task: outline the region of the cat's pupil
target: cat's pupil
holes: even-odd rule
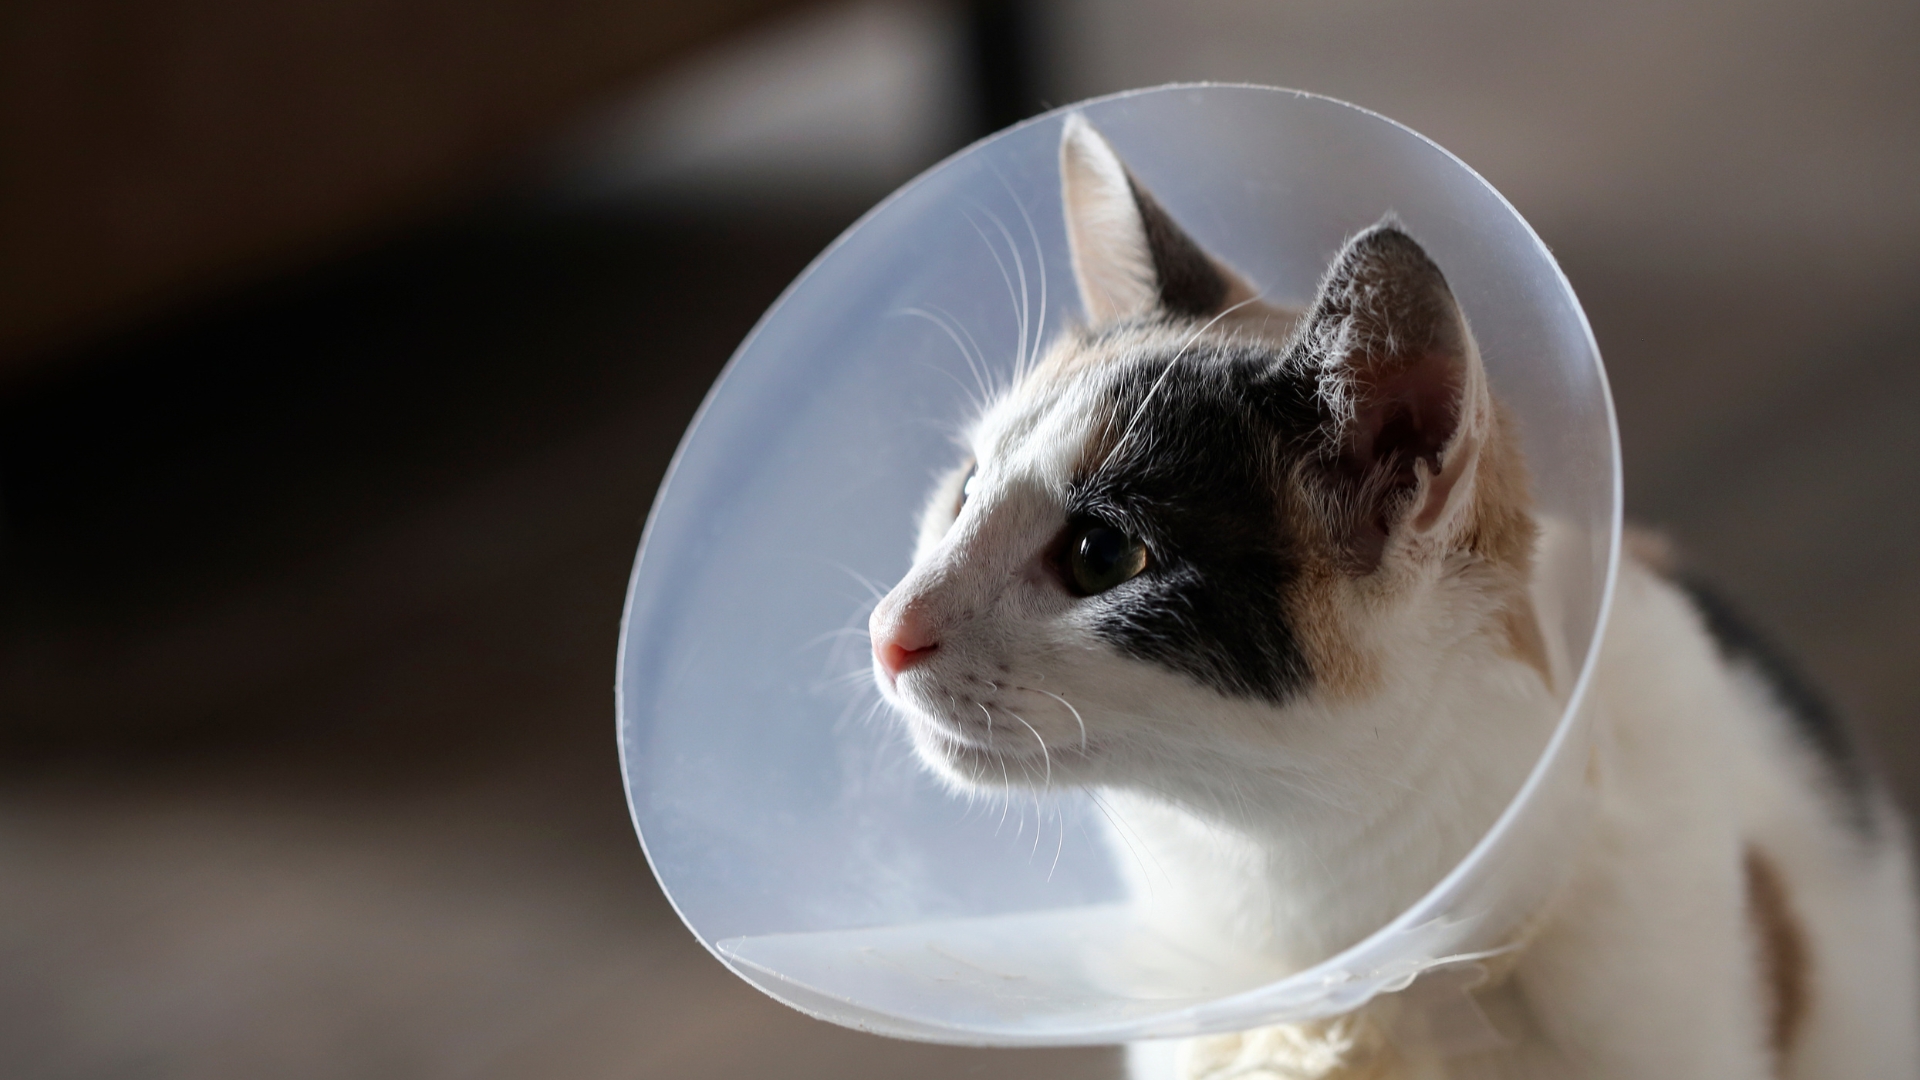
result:
[[[1139,574],[1146,568],[1147,551],[1140,541],[1120,530],[1102,523],[1087,523],[1077,528],[1069,543],[1069,570],[1073,586],[1083,595],[1092,595],[1107,591]]]

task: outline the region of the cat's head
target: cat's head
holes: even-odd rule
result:
[[[1474,339],[1440,269],[1399,226],[1386,221],[1351,239],[1333,259],[1310,309],[1297,315],[1259,303],[1252,288],[1182,231],[1088,124],[1071,116],[1061,143],[1062,190],[1074,267],[1089,325],[1067,333],[971,426],[968,456],[937,484],[925,509],[912,568],[870,618],[876,678],[928,766],[961,788],[1088,783],[1185,790],[1235,764],[1362,753],[1361,741],[1395,737],[1388,700],[1414,700],[1461,642],[1497,626],[1524,593],[1533,536],[1521,463],[1490,396]],[[1512,632],[1513,649],[1538,651],[1525,629]]]

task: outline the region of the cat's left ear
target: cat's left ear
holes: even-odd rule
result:
[[[1132,175],[1110,145],[1078,112],[1065,119],[1060,150],[1061,183],[1070,251],[1083,305],[1092,324],[1162,313],[1206,319],[1255,296],[1253,290],[1188,236]]]
[[[1289,363],[1314,368],[1321,400],[1332,415],[1329,452],[1344,518],[1341,541],[1362,569],[1377,566],[1391,540],[1447,546],[1473,521],[1475,484],[1492,482],[1482,460],[1493,448],[1497,423],[1482,361],[1465,317],[1438,265],[1390,218],[1351,239],[1334,262],[1302,324]]]

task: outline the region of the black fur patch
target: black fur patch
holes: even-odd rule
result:
[[[1169,312],[1184,317],[1203,318],[1218,313],[1224,305],[1228,290],[1227,282],[1210,258],[1171,218],[1152,196],[1129,175],[1129,185],[1142,220],[1156,275],[1162,307]]]
[[[1284,599],[1298,572],[1294,533],[1283,516],[1279,496],[1282,462],[1306,450],[1305,440],[1324,420],[1310,375],[1282,367],[1275,354],[1252,346],[1194,345],[1168,373],[1171,354],[1133,361],[1115,373],[1109,388],[1114,444],[1106,458],[1071,487],[1068,515],[1097,517],[1144,539],[1151,553],[1148,569],[1138,577],[1084,602],[1097,606],[1097,634],[1128,654],[1182,673],[1223,694],[1283,703],[1312,681],[1297,635],[1286,619]]]
[[[1863,832],[1872,833],[1874,821],[1870,778],[1842,720],[1827,698],[1778,644],[1760,631],[1721,594],[1696,577],[1684,576],[1676,582],[1690,598],[1723,656],[1731,663],[1747,662],[1760,674],[1791,719],[1798,735],[1823,760],[1842,800],[1848,821]]]

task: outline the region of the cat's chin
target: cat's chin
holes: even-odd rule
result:
[[[990,741],[978,741],[972,732],[956,733],[944,721],[927,717],[916,710],[897,709],[919,757],[931,772],[953,787],[966,791],[1029,789],[1041,790],[1089,782],[1098,755],[1096,746],[1051,746],[1029,739],[1023,744],[1008,744],[1003,735]]]

